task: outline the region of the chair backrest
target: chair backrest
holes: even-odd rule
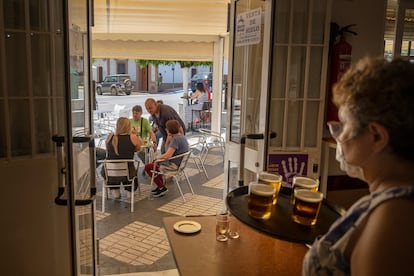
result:
[[[179,170],[180,172],[184,170],[186,166],[188,161],[191,154],[191,150],[187,152],[180,155],[181,156],[182,156],[181,162],[178,168],[178,172]]]
[[[207,101],[203,103],[202,110],[210,110],[212,106],[212,102],[211,101]]]
[[[191,151],[192,151],[193,155],[199,155],[200,157],[203,156],[206,151],[205,142],[206,144],[206,139],[205,135],[191,135],[193,136],[189,136],[187,139],[189,143]]]
[[[128,164],[129,162],[133,162],[133,160],[130,160],[121,159],[117,160],[106,160],[104,161],[104,165],[106,181],[108,181],[109,176],[110,177],[126,177],[130,182]]]

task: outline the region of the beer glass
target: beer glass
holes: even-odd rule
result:
[[[321,192],[315,192],[310,190],[304,189],[296,189],[293,191],[294,195],[293,212],[292,217],[295,222],[303,225],[310,226],[316,224],[318,215],[322,203],[323,195]]]
[[[220,210],[222,211],[217,211],[216,216],[216,240],[219,241],[227,241],[228,239],[227,235],[226,235],[229,230],[229,221],[230,223],[229,216],[229,212],[228,212],[224,210]]]
[[[302,176],[294,176],[293,179],[293,188],[294,188],[298,187],[307,189],[313,191],[318,191],[319,185],[319,181],[320,180]]]
[[[276,191],[274,187],[269,185],[256,183],[257,182],[252,182],[249,184],[248,207],[248,214],[252,217],[257,219],[261,219],[265,220],[270,218],[271,216],[273,204],[274,195]]]
[[[264,184],[270,185],[275,188],[275,192],[273,198],[273,204],[274,206],[277,202],[277,198],[281,187],[282,181],[282,176],[278,174],[269,173],[265,172],[261,172],[260,174],[259,172],[259,183]]]
[[[319,184],[319,180],[303,176],[294,176],[293,179],[293,190],[298,189],[305,189],[316,192],[317,190],[318,192]],[[294,204],[295,197],[293,192],[291,198],[292,200],[292,204]]]

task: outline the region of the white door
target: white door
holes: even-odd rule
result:
[[[88,21],[90,9],[88,1],[77,0],[63,1],[54,0],[44,1],[30,1],[9,0],[0,2],[0,169],[2,198],[0,205],[2,225],[0,232],[2,275],[96,275],[96,256],[94,230],[94,168],[90,165],[94,162],[93,143],[88,142],[90,137],[89,62],[89,25]],[[53,135],[58,142],[52,142]],[[57,191],[62,191],[61,197]]]
[[[317,172],[319,166],[324,110],[326,73],[329,32],[330,9],[331,1],[295,0],[266,1],[254,0],[232,1],[232,16],[233,20],[230,33],[232,49],[229,72],[231,83],[228,101],[231,105],[227,124],[229,131],[226,147],[225,179],[229,179],[230,191],[234,185],[241,185],[256,179],[258,171],[267,171],[280,173],[283,177],[283,185],[288,186],[293,176],[298,174],[307,175]],[[264,139],[254,139],[261,137],[253,134],[262,134]],[[272,133],[278,135],[273,139]],[[236,175],[237,168],[241,168]]]
[[[395,13],[396,17],[394,29],[393,50],[393,57],[399,57],[405,59],[413,60],[414,54],[412,23],[410,19],[414,16],[414,2],[410,0],[400,0],[394,5],[390,6],[391,10]],[[389,1],[393,3],[397,1],[395,1]]]

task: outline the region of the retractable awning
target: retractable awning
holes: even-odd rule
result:
[[[92,30],[92,58],[128,58],[139,59],[174,60],[213,61],[214,53],[214,43],[218,43],[221,38],[228,38],[228,8],[229,0],[94,0],[94,26]]]

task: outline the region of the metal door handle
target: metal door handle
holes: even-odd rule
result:
[[[66,174],[66,170],[64,156],[64,149],[63,145],[65,140],[63,136],[54,135],[51,140],[56,144],[57,150],[57,155],[58,167],[57,165],[58,173],[58,193],[54,200],[57,205],[67,206],[67,199],[63,198],[65,191],[64,177]],[[89,149],[91,158],[90,159],[90,165],[91,171],[95,166],[95,145],[93,137],[91,135],[87,136],[76,136],[72,138],[74,143],[84,143],[89,142]],[[75,200],[75,206],[81,206],[91,204],[95,200],[96,194],[96,186],[95,177],[91,177],[90,180],[91,187],[90,190],[90,197],[87,199]]]

